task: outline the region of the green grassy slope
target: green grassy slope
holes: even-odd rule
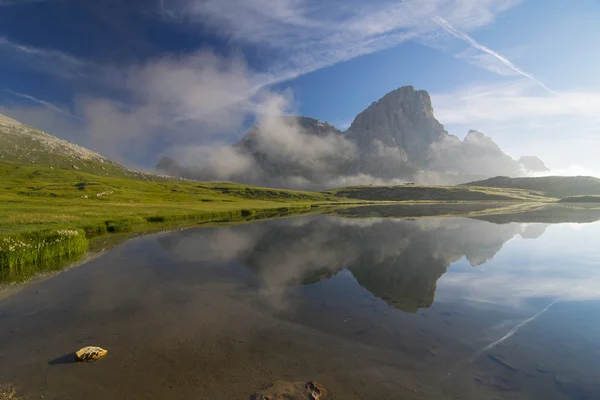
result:
[[[378,201],[538,201],[547,202],[557,200],[547,197],[541,193],[527,190],[461,186],[414,186],[405,185],[401,186],[382,186],[378,187],[364,186],[349,187],[332,190],[325,192],[342,197],[356,199]]]
[[[104,226],[118,226],[122,223],[127,225],[149,222],[159,222],[174,219],[201,219],[245,213],[249,215],[257,210],[309,206],[316,202],[335,202],[341,200],[329,194],[286,190],[279,190],[229,183],[205,183],[190,181],[169,182],[152,182],[134,179],[100,176],[73,170],[52,169],[48,167],[20,165],[0,162],[0,234],[64,228],[100,229]]]
[[[145,180],[165,180],[165,178],[155,175],[142,173],[130,170],[96,153],[77,145],[57,138],[44,132],[26,125],[0,114],[0,162],[8,162],[29,165],[45,166],[55,169],[64,169],[85,172],[103,176],[124,177]]]
[[[600,195],[600,179],[592,177],[586,176],[564,177],[560,176],[513,178],[499,176],[481,181],[477,181],[464,184],[466,186],[470,186],[532,190],[541,192],[550,197],[562,198],[570,196],[593,195]]]

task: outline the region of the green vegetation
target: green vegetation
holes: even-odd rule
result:
[[[203,183],[192,181],[152,181],[119,177],[98,176],[75,170],[57,169],[0,162],[0,274],[4,280],[14,281],[17,276],[23,279],[31,275],[27,269],[34,265],[37,272],[53,270],[82,255],[88,244],[86,237],[106,233],[134,231],[213,221],[227,222],[267,218],[294,212],[306,212],[331,203],[341,203],[340,199],[327,194],[297,191],[279,190],[229,183]],[[73,231],[78,233],[72,236],[60,234]]]
[[[277,190],[230,183],[201,183],[193,181],[166,182],[154,182],[124,178],[104,177],[77,171],[53,169],[43,167],[12,164],[0,162],[0,235],[55,229],[82,229],[88,234],[131,230],[138,224],[235,219],[257,216],[262,211],[301,209],[316,204],[339,202],[339,198],[326,194],[297,191]]]
[[[592,177],[584,176],[566,177],[558,176],[519,178],[512,178],[500,176],[484,180],[467,183],[463,186],[471,186],[494,188],[521,189],[537,191],[542,193],[549,197],[562,198],[572,196],[595,195],[600,195],[600,179]]]
[[[439,201],[517,201],[521,202],[526,201],[549,202],[557,200],[538,192],[528,190],[495,188],[469,186],[424,186],[404,185],[402,186],[381,186],[377,187],[365,186],[348,187],[332,190],[325,192],[337,196],[356,199],[376,201],[428,201],[432,202]]]
[[[53,231],[46,231],[8,236],[0,238],[0,281],[7,281],[22,280],[40,272],[45,272],[60,268],[65,264],[82,256],[87,250],[88,242],[82,230],[61,229]]]
[[[55,169],[65,169],[90,173],[102,176],[121,177],[145,180],[171,180],[175,179],[132,171],[96,153],[77,145],[57,138],[44,132],[11,119],[0,114],[0,162],[7,162],[48,167]]]
[[[570,196],[559,200],[559,203],[600,203],[600,196]]]

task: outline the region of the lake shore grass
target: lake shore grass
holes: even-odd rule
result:
[[[8,247],[0,247],[0,274],[8,274],[10,280],[26,278],[33,273],[29,266],[36,265],[37,272],[59,268],[85,252],[87,239],[99,235],[159,229],[165,227],[191,226],[196,224],[240,222],[270,218],[297,213],[319,212],[325,207],[345,207],[369,204],[412,204],[422,202],[440,203],[484,200],[526,202],[551,200],[538,194],[519,190],[415,186],[409,187],[354,187],[318,193],[314,192],[277,189],[225,182],[202,182],[165,177],[155,180],[144,180],[110,176],[93,175],[76,169],[65,169],[0,162],[0,243],[6,243]],[[77,231],[77,236],[63,238],[58,232]]]
[[[0,281],[6,281],[15,280],[15,277],[27,277],[42,272],[46,272],[56,269],[60,269],[63,265],[80,257],[87,251],[88,241],[83,230],[61,229],[57,230],[43,231],[6,236],[0,238]]]
[[[82,229],[89,235],[133,230],[136,225],[168,222],[173,223],[182,222],[248,218],[267,211],[298,209],[307,209],[321,205],[346,202],[357,203],[327,194],[311,192],[264,188],[225,182],[209,182],[183,181],[179,179],[151,182],[132,179],[99,176],[76,171],[52,169],[48,167],[30,166],[0,162],[0,236],[58,229]]]
[[[242,221],[268,218],[294,213],[309,212],[332,204],[359,203],[320,193],[265,188],[225,182],[200,182],[166,178],[162,181],[146,181],[124,178],[93,175],[74,170],[54,169],[49,167],[31,166],[0,162],[0,274],[23,277],[31,275],[27,270],[31,266],[40,272],[58,267],[85,253],[88,238],[100,235],[129,232],[216,222]],[[71,237],[64,232],[76,232]]]

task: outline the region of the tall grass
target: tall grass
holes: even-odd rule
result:
[[[46,272],[62,268],[68,262],[77,260],[86,252],[88,243],[83,230],[67,229],[61,229],[0,237],[0,281],[21,281],[41,272]]]
[[[88,239],[102,234],[135,231],[146,229],[156,229],[157,225],[166,227],[201,222],[239,222],[300,214],[311,210],[311,205],[293,205],[284,207],[261,209],[245,209],[225,211],[207,211],[178,215],[162,215],[158,214],[146,217],[138,216],[108,220],[91,225],[87,225],[79,229],[61,229],[47,230],[0,236],[0,282],[17,282],[24,281],[40,273],[59,270],[68,264],[78,260],[86,253],[89,243]]]

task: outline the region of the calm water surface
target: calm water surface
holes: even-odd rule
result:
[[[335,399],[600,399],[600,223],[498,223],[466,218],[344,218],[332,216],[310,216],[227,227],[190,229],[134,239],[82,266],[30,286],[0,302],[0,382],[11,382],[30,399],[247,399],[254,392],[275,380],[317,380],[331,391]],[[97,363],[73,364],[64,355],[87,345],[99,345],[109,350],[109,356]]]

